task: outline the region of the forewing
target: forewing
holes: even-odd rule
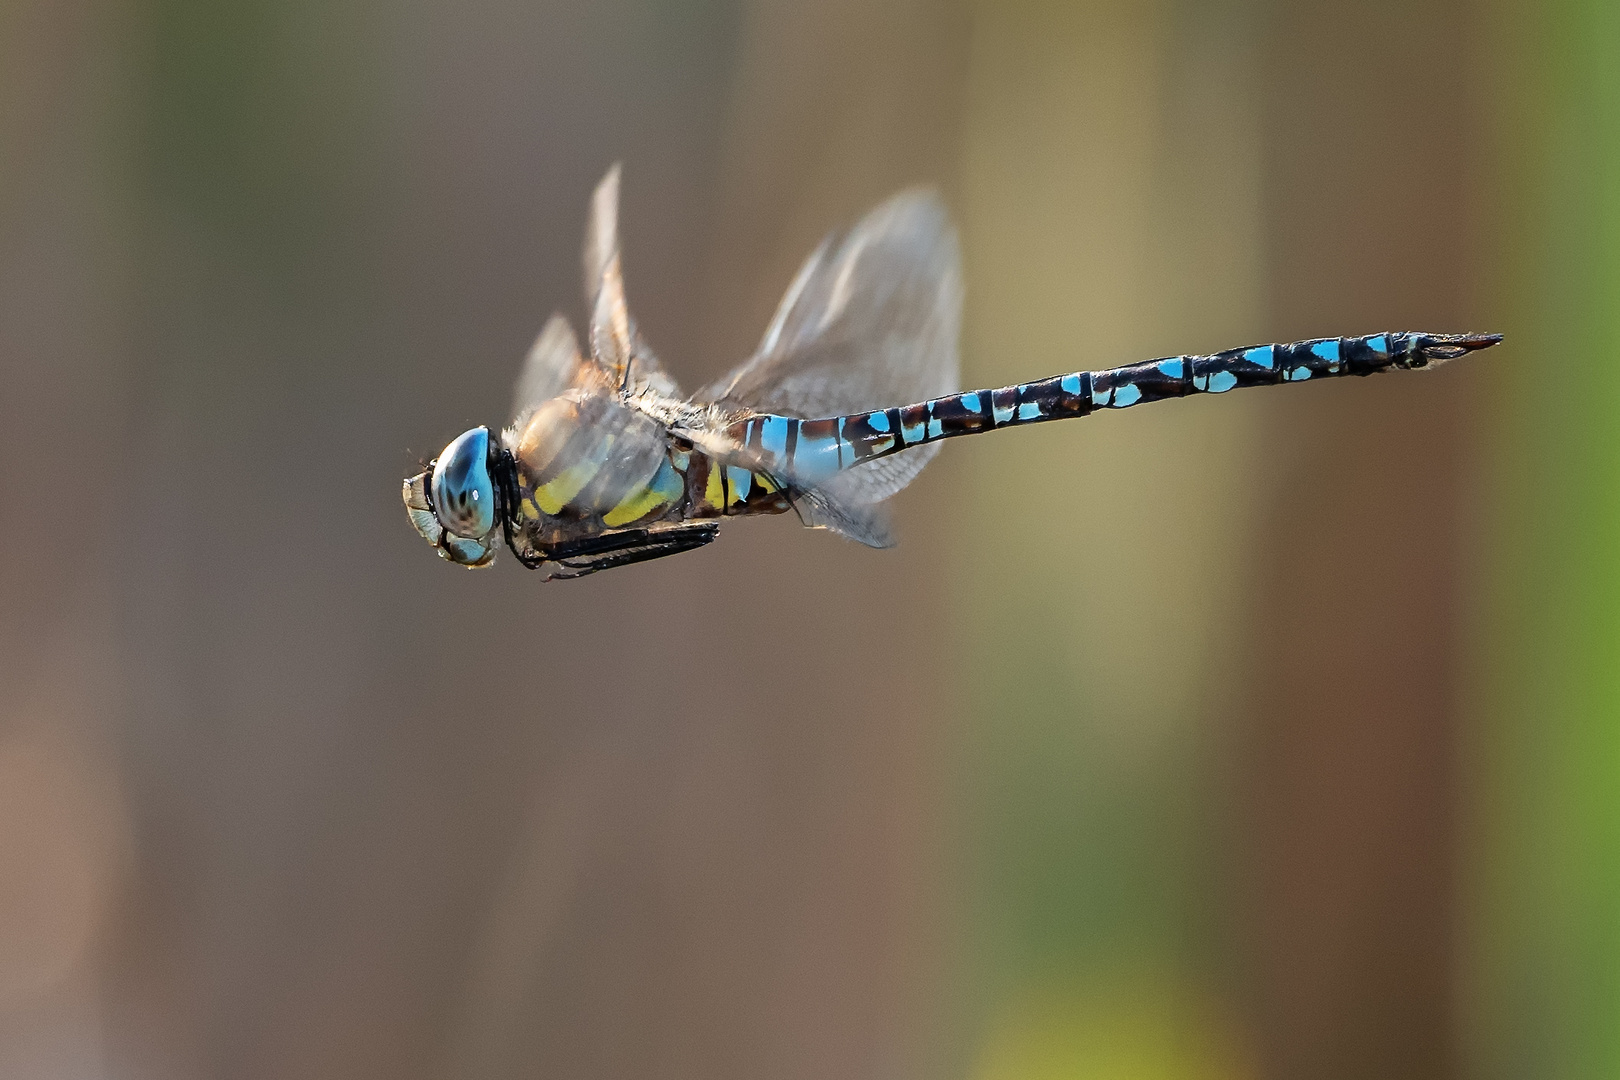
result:
[[[580,375],[582,362],[578,341],[572,326],[562,314],[554,314],[545,325],[529,352],[516,383],[511,417],[513,427],[521,431],[536,407],[568,390]]]
[[[583,285],[587,300],[594,300],[600,288],[609,263],[618,256],[617,217],[621,171],[621,165],[616,163],[608,171],[593,192],[582,255]]]
[[[755,355],[699,397],[735,408],[816,418],[901,405],[954,392],[959,386],[958,341],[961,321],[962,283],[958,240],[943,204],[934,192],[912,189],[881,204],[847,232],[830,236],[805,263],[783,300]]]
[[[959,387],[959,340],[963,291],[958,240],[943,204],[934,192],[913,189],[889,199],[846,232],[829,236],[804,264],[776,312],[755,355],[701,396],[726,408],[819,418],[903,405],[955,392]],[[853,517],[853,506],[878,503],[904,488],[938,452],[937,443],[857,466],[819,485],[824,510],[844,508]],[[827,526],[871,544],[875,537],[828,520]]]
[[[601,181],[593,194],[583,249],[584,292],[591,307],[589,342],[592,356],[616,382],[632,392],[649,388],[673,397],[677,392],[674,382],[664,374],[655,355],[640,338],[627,308],[617,227],[621,167],[615,164]]]

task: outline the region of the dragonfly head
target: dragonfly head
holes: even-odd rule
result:
[[[496,495],[492,477],[490,434],[484,426],[467,431],[452,441],[426,471],[404,481],[403,498],[413,526],[445,559],[474,569],[493,564],[499,535]]]

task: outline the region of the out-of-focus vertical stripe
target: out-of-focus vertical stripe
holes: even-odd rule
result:
[[[1459,565],[1466,547],[1459,525],[1471,396],[1504,367],[1491,355],[1434,372],[1297,388],[1268,419],[1263,456],[1274,465],[1255,584],[1244,833],[1252,845],[1253,962],[1264,1074],[1277,1077],[1449,1076],[1455,1071],[1453,950]],[[1349,5],[1302,0],[1268,7],[1265,90],[1268,257],[1274,333],[1286,338],[1383,328],[1469,328],[1481,313],[1468,307],[1469,163],[1480,115],[1469,98],[1469,12],[1443,0],[1377,0]]]
[[[789,0],[751,0],[742,7],[742,48],[729,105],[716,195],[715,236],[710,248],[708,361],[715,375],[750,353],[801,262],[832,228],[847,226],[881,200],[912,184],[953,188],[967,22],[951,0],[887,0],[878,4],[841,0],[808,5]]]
[[[1232,1075],[1243,1055],[1208,948],[1220,915],[1217,852],[1220,738],[1210,721],[1223,712],[1234,640],[1217,640],[1236,607],[1250,525],[1249,445],[1259,402],[1242,398],[1182,403],[972,440],[945,450],[943,473],[957,479],[956,616],[963,637],[961,775],[979,882],[969,920],[978,1044],[969,1050],[978,1076]],[[1260,270],[1254,84],[1242,5],[1004,2],[975,4],[962,159],[968,294],[965,378],[974,387],[1241,343],[1259,331]]]
[[[129,231],[119,181],[128,167],[126,71],[117,63],[124,5],[90,0],[17,0],[0,6],[0,462],[0,761],[0,1077],[66,1076],[94,1080],[124,1072],[107,1049],[105,939],[118,920],[132,846],[115,730],[124,682],[115,600],[120,529],[85,524],[109,519],[116,491],[77,500],[68,492],[89,488],[128,447],[122,417],[129,386]]]
[[[902,551],[877,552],[804,527],[793,515],[728,524],[719,559],[691,560],[695,595],[683,615],[680,700],[664,704],[660,727],[676,733],[661,759],[660,896],[671,942],[660,950],[673,974],[656,1018],[665,1033],[664,1072],[705,1077],[939,1076],[936,1017],[946,990],[939,974],[939,717],[950,686],[939,642],[948,632],[937,582],[943,547],[921,486],[897,502]],[[799,266],[824,236],[908,184],[950,184],[955,163],[965,23],[952,0],[749,0],[739,5],[738,47],[719,144],[719,169],[707,199],[714,230],[687,275],[674,275],[664,287],[693,296],[700,346],[670,365],[693,390],[752,351]]]
[[[1620,1076],[1620,7],[1608,2],[1545,0],[1541,4],[1492,4],[1496,106],[1499,244],[1495,284],[1512,349],[1500,364],[1492,401],[1496,430],[1491,599],[1481,615],[1479,704],[1490,725],[1478,761],[1471,882],[1480,893],[1469,935],[1468,1022],[1471,1054],[1480,1077],[1554,1076],[1571,1080]]]

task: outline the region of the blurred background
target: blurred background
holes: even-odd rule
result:
[[[1571,0],[599,0],[5,0],[0,17],[0,1076],[26,1078],[534,1077],[1079,1079],[1620,1076],[1620,6]],[[734,523],[711,549],[570,584],[543,585],[513,563],[466,575],[433,558],[400,511],[399,480],[468,425],[501,422],[519,357],[552,309],[580,316],[578,246],[590,187],[622,159],[627,284],[644,332],[689,387],[747,355],[797,265],[822,234],[908,183],[938,184],[962,226],[969,292],[964,377],[974,387],[1254,342],[1401,329],[1505,331],[1507,346],[1439,373],[1195,400],[954,444],[897,503],[900,549],[874,553],[783,519]]]

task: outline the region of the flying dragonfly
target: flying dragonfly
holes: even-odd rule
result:
[[[591,318],[584,350],[564,316],[553,316],[535,342],[519,375],[510,425],[498,432],[479,426],[458,436],[420,473],[404,482],[403,497],[413,526],[445,559],[469,568],[489,567],[503,541],[524,566],[560,580],[695,549],[714,541],[723,518],[795,511],[806,526],[827,529],[875,548],[893,545],[881,505],[918,475],[946,439],[1197,394],[1219,394],[1240,388],[1429,367],[1499,343],[1501,335],[1398,332],[1255,346],[1067,374],[1001,388],[959,392],[958,344],[963,293],[958,240],[942,203],[928,190],[905,191],[874,209],[851,229],[828,237],[798,271],[754,355],[714,385],[683,395],[639,334],[626,304],[617,227],[620,169],[615,165],[594,192],[582,259]]]

